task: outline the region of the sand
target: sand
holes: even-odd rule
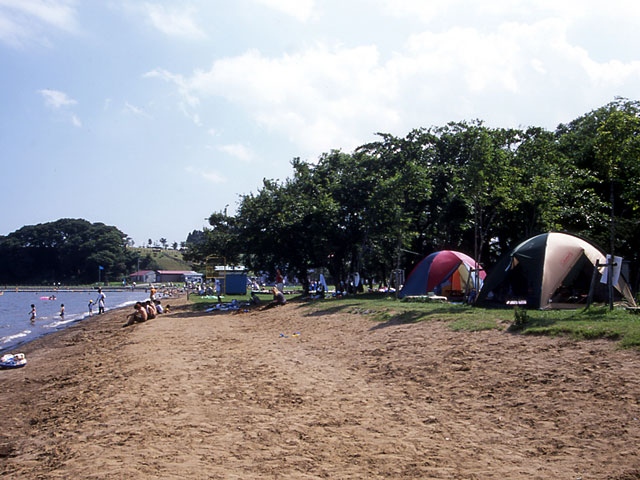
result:
[[[338,300],[330,313],[315,313],[303,304],[291,302],[282,307],[236,314],[196,314],[185,308],[127,329],[121,328],[124,312],[109,312],[27,345],[28,366],[20,370],[0,371],[3,405],[0,420],[0,478],[165,479],[440,479],[640,479],[640,352],[619,350],[615,343],[601,340],[577,342],[564,338],[526,337],[500,331],[464,333],[450,331],[444,322],[432,321],[413,324],[375,323],[371,315],[343,312]]]

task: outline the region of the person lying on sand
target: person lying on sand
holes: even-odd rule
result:
[[[127,322],[122,327],[126,327],[131,325],[136,322],[141,323],[147,321],[147,312],[145,306],[141,302],[137,302],[134,306],[134,312],[127,316]]]

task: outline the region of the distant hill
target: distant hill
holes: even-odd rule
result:
[[[170,249],[158,249],[142,247],[137,249],[142,257],[149,255],[158,265],[160,270],[193,270],[191,263],[184,260],[181,251]]]

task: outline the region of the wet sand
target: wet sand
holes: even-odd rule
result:
[[[577,342],[562,338],[526,337],[498,331],[463,333],[450,331],[444,322],[432,321],[415,324],[374,323],[370,315],[347,313],[338,308],[322,315],[295,301],[273,309],[234,314],[194,313],[177,305],[186,299],[168,302],[179,307],[155,320],[123,329],[125,311],[110,311],[24,346],[29,362],[25,368],[0,372],[4,404],[0,418],[0,478],[167,479],[407,479],[430,478],[463,479],[640,479],[640,352],[618,350],[616,344],[605,340]]]

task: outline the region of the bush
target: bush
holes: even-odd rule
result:
[[[511,329],[516,330],[520,330],[526,327],[530,320],[529,314],[528,314],[527,310],[516,306],[514,309],[514,321],[511,326]]]

